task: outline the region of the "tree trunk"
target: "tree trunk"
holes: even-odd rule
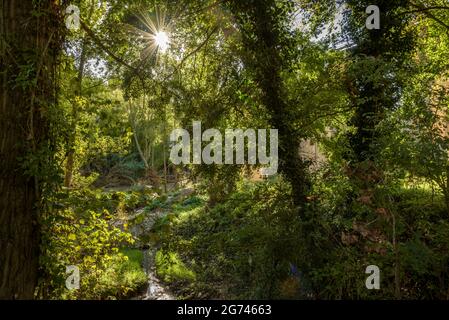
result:
[[[167,162],[166,145],[167,131],[167,127],[166,129],[167,123],[166,105],[164,105],[163,110],[164,108],[163,115],[163,156],[164,176],[164,193],[168,193],[168,188],[167,183],[168,185],[167,169],[168,171]]]
[[[270,117],[269,121],[272,128],[278,129],[279,137],[279,171],[292,186],[292,198],[294,205],[302,211],[310,186],[310,182],[307,177],[307,166],[299,154],[299,150],[301,138],[300,133],[292,127],[291,107],[286,97],[286,90],[281,76],[289,61],[285,54],[288,49],[284,44],[289,42],[286,30],[286,24],[281,23],[288,17],[288,11],[274,13],[280,4],[274,0],[254,1],[228,2],[231,9],[239,25],[243,38],[246,57],[245,62],[254,75],[254,79],[262,94],[261,100]]]
[[[72,107],[72,127],[71,136],[69,142],[66,165],[64,185],[66,188],[70,188],[72,184],[74,164],[75,162],[76,135],[76,127],[78,120],[78,113],[79,105],[78,107],[79,100],[76,100],[74,105]],[[85,64],[86,58],[86,40],[84,39],[83,41],[81,54],[80,59],[80,64],[78,70],[77,83],[76,94],[78,97],[82,97],[82,84],[84,73]]]
[[[388,111],[394,109],[400,99],[399,93],[404,81],[399,75],[399,71],[409,59],[414,49],[416,33],[408,30],[411,18],[396,12],[409,10],[409,1],[379,1],[381,26],[379,30],[369,30],[365,28],[367,15],[363,14],[352,14],[348,16],[347,32],[354,42],[355,46],[351,50],[351,58],[356,67],[348,68],[348,75],[346,81],[347,90],[355,113],[348,125],[355,126],[355,132],[348,135],[352,153],[346,155],[347,160],[352,162],[355,169],[362,162],[378,160],[378,152],[376,142],[382,134],[378,128],[379,123],[384,119]],[[371,4],[371,0],[345,0],[349,12],[364,13],[365,9]],[[378,65],[382,65],[386,68],[376,71],[384,73],[374,76],[370,74]],[[366,65],[360,65],[360,61],[364,61]]]
[[[30,166],[23,160],[35,156],[41,157],[40,149],[48,143],[48,125],[46,114],[48,107],[54,104],[55,91],[54,80],[54,69],[58,47],[59,14],[57,16],[58,8],[52,2],[29,0],[0,0],[0,299],[33,299],[38,277],[40,228],[39,219],[39,208],[41,203],[39,174],[43,176],[39,161],[49,161],[40,159],[34,162],[37,166]],[[44,14],[32,14],[39,11]]]

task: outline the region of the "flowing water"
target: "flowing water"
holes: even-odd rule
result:
[[[156,274],[155,262],[155,258],[157,250],[155,247],[143,250],[144,257],[143,262],[143,266],[147,275],[148,279],[148,286],[144,295],[143,295],[138,299],[142,300],[175,300],[176,298],[162,282],[158,278]]]

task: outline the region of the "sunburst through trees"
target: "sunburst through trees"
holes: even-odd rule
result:
[[[163,10],[156,9],[154,13],[151,14],[142,10],[137,13],[136,16],[141,25],[137,26],[130,26],[131,31],[136,34],[143,42],[144,48],[141,54],[142,61],[154,57],[157,59],[157,53],[166,53],[170,46],[170,32],[171,26]]]

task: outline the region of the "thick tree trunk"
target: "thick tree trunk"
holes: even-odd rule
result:
[[[270,116],[270,124],[274,129],[278,129],[279,137],[279,171],[290,183],[292,188],[293,204],[301,210],[305,205],[310,186],[310,182],[307,177],[307,165],[300,156],[299,149],[301,140],[300,133],[292,127],[291,108],[286,97],[286,91],[281,74],[288,63],[288,58],[279,51],[288,51],[283,47],[290,39],[286,39],[285,26],[276,19],[282,20],[288,16],[286,12],[276,16],[272,13],[279,4],[275,0],[255,1],[229,2],[232,11],[239,23],[244,40],[247,58],[245,62],[254,74],[254,78],[262,94],[261,100]]]
[[[41,146],[46,142],[48,130],[46,115],[46,110],[54,101],[54,85],[53,78],[55,58],[57,50],[54,44],[57,40],[55,23],[59,20],[58,16],[51,14],[57,11],[50,1],[20,0],[0,0],[0,299],[33,299],[38,276],[39,256],[39,241],[40,231],[39,222],[40,190],[37,168],[25,173],[23,159],[37,154]],[[33,15],[33,10],[41,11],[46,10],[44,15]]]
[[[355,132],[350,134],[349,139],[352,154],[347,154],[346,159],[353,162],[353,168],[357,168],[361,162],[372,161],[376,162],[379,155],[376,144],[378,139],[382,134],[378,128],[379,123],[384,119],[388,111],[395,108],[400,98],[400,94],[404,79],[399,76],[399,71],[410,58],[411,53],[414,49],[416,36],[414,32],[407,30],[410,23],[410,18],[397,12],[404,11],[411,9],[409,1],[400,0],[396,1],[378,1],[381,25],[379,30],[369,30],[365,28],[367,15],[363,13],[367,7],[372,4],[370,0],[345,0],[349,12],[358,13],[348,16],[347,32],[353,39],[355,46],[350,50],[355,67],[349,68],[346,84],[352,107],[355,113],[349,124],[355,128]],[[371,74],[373,67],[377,69],[380,64],[384,66],[378,72],[375,76]],[[360,61],[365,61],[366,65],[360,65]]]

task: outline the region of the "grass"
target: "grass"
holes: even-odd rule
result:
[[[142,267],[143,254],[140,250],[134,249],[121,249],[119,254],[116,255],[111,258],[112,262],[110,266],[102,276],[100,280],[106,292],[109,297],[120,298],[128,297],[138,293],[143,288],[147,281],[147,277]]]
[[[129,287],[134,291],[138,290],[140,288],[145,285],[147,281],[147,277],[144,271],[142,266],[143,260],[143,253],[141,250],[133,249],[123,249],[122,253],[128,258],[127,261],[123,262],[119,269],[122,276],[123,284]]]
[[[135,269],[142,269],[143,257],[143,253],[141,250],[135,249],[124,248],[120,250],[121,253],[127,257],[128,257],[128,261],[127,264],[130,268]]]
[[[187,268],[185,264],[182,262],[177,253],[171,252],[165,255],[163,251],[158,251],[156,255],[156,262],[157,272],[160,277],[166,282],[185,281],[194,281],[196,277],[195,273],[191,270]]]

